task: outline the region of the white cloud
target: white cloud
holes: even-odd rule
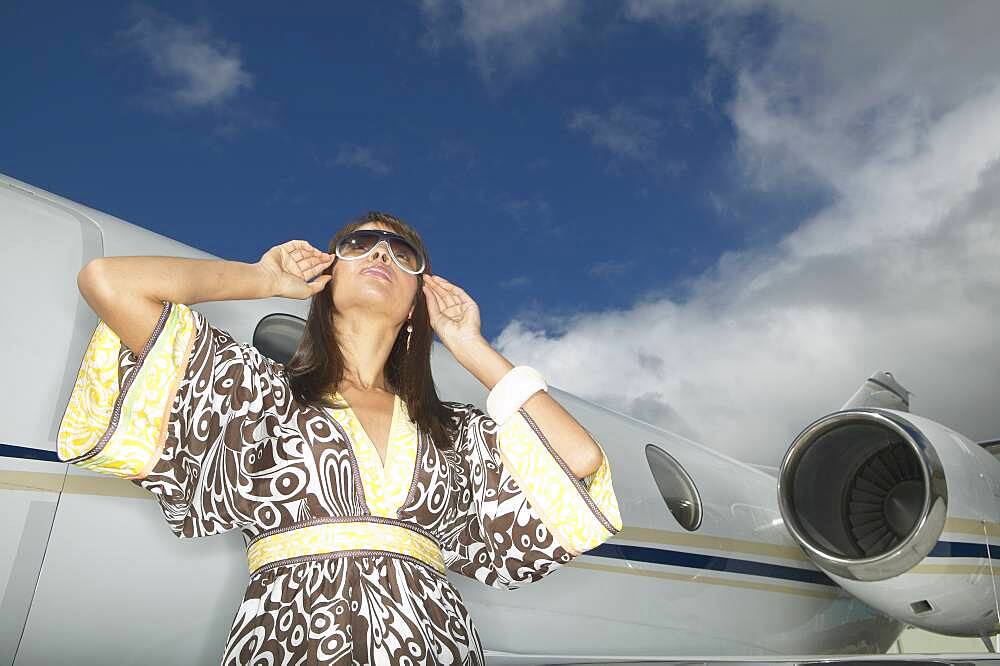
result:
[[[211,34],[205,25],[188,25],[152,9],[137,7],[133,12],[133,21],[123,35],[128,44],[143,55],[155,74],[160,78],[164,88],[156,91],[157,101],[164,100],[176,108],[192,109],[218,106],[253,86],[253,78],[246,70],[238,49],[235,45]]]
[[[818,416],[839,407],[871,372],[888,369],[914,393],[912,408],[978,439],[1000,435],[1000,416],[995,409],[1000,363],[995,341],[1000,325],[1000,77],[995,73],[992,30],[1000,17],[999,4],[730,3],[702,11],[697,3],[632,1],[627,8],[635,20],[688,21],[696,16],[706,29],[715,65],[727,68],[737,84],[728,105],[748,186],[785,194],[804,187],[829,191],[831,204],[805,219],[773,247],[725,254],[711,271],[696,280],[684,301],[652,296],[628,309],[574,316],[546,332],[514,320],[499,336],[497,346],[513,360],[538,366],[554,384],[683,433],[688,427],[709,445],[753,461],[775,464],[799,429]],[[775,29],[773,42],[755,45],[747,35],[746,13],[766,11]]]
[[[439,49],[450,45],[456,38],[472,52],[474,65],[487,83],[495,85],[534,67],[545,57],[560,52],[579,19],[582,6],[577,0],[421,0],[421,8],[427,25],[426,44],[433,49]]]
[[[599,114],[589,110],[579,110],[574,112],[568,124],[569,128],[586,133],[594,144],[609,151],[613,156],[643,161],[653,156],[656,143],[663,134],[663,125],[658,119],[635,110],[624,104],[618,104],[604,114]]]
[[[524,275],[520,275],[501,281],[498,285],[504,289],[516,289],[525,287],[531,284],[531,277]]]
[[[686,164],[674,156],[664,144],[665,132],[664,123],[658,117],[637,109],[625,103],[619,102],[602,114],[589,109],[578,109],[571,114],[567,128],[585,134],[595,146],[609,155],[608,171],[621,174],[623,166],[627,163],[639,166],[651,175],[663,179],[674,179],[686,170]]]
[[[389,164],[375,156],[374,152],[370,147],[355,145],[341,147],[337,155],[334,160],[334,164],[338,166],[352,167],[366,170],[377,175],[386,175],[390,170]]]
[[[589,267],[588,273],[592,276],[608,280],[614,280],[623,277],[632,268],[634,263],[630,260],[626,261],[605,260],[597,262]]]
[[[533,225],[544,226],[552,218],[552,207],[546,199],[538,195],[523,197],[514,197],[506,195],[502,195],[499,202],[501,207],[517,222],[527,222]]]

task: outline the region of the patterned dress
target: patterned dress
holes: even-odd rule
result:
[[[445,402],[459,431],[451,449],[439,450],[409,419],[404,402],[396,396],[385,465],[352,410],[303,405],[292,397],[284,366],[210,324],[202,314],[181,303],[166,302],[150,339],[137,358],[102,320],[91,338],[59,430],[59,458],[90,470],[126,478],[154,495],[170,528],[179,537],[191,539],[239,528],[247,543],[249,579],[223,653],[222,664],[485,664],[479,634],[457,589],[447,580],[446,569],[502,589],[513,589],[540,579],[618,532],[622,526],[607,456],[592,476],[577,480],[524,409],[500,426],[473,405]]]

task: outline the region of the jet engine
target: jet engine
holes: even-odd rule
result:
[[[786,527],[814,563],[851,594],[892,617],[928,630],[951,635],[986,636],[999,632],[1000,600],[1000,461],[970,439],[934,421],[896,409],[850,406],[812,422],[793,442],[780,465],[778,487],[779,505]]]

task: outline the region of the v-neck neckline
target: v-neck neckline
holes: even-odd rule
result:
[[[348,414],[350,418],[356,422],[358,431],[361,433],[374,454],[374,458],[380,463],[380,472],[384,475],[389,465],[393,449],[392,443],[396,428],[400,399],[397,394],[393,394],[393,407],[386,442],[385,460],[383,460],[374,442],[365,428],[363,423],[358,416],[345,396],[337,390],[334,395],[335,399],[338,398],[347,406],[345,410]]]

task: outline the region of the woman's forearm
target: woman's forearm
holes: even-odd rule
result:
[[[582,478],[594,472],[599,466],[603,458],[601,451],[590,435],[566,409],[546,392],[539,391],[527,399],[523,406],[525,410],[543,432],[547,433],[550,445],[556,450],[578,478]],[[457,351],[456,359],[488,389],[492,390],[497,383],[514,365],[494,348],[484,339]]]
[[[108,288],[118,291],[133,291],[156,300],[192,304],[209,301],[244,300],[270,297],[272,288],[271,281],[258,265],[238,261],[160,256],[114,256],[96,259],[92,263],[97,264],[96,277]]]
[[[258,265],[235,261],[158,256],[116,256],[93,259],[79,273],[77,282],[82,295],[94,310],[135,354],[139,354],[155,327],[164,301],[191,304],[209,301],[257,299],[273,296],[273,281]]]

